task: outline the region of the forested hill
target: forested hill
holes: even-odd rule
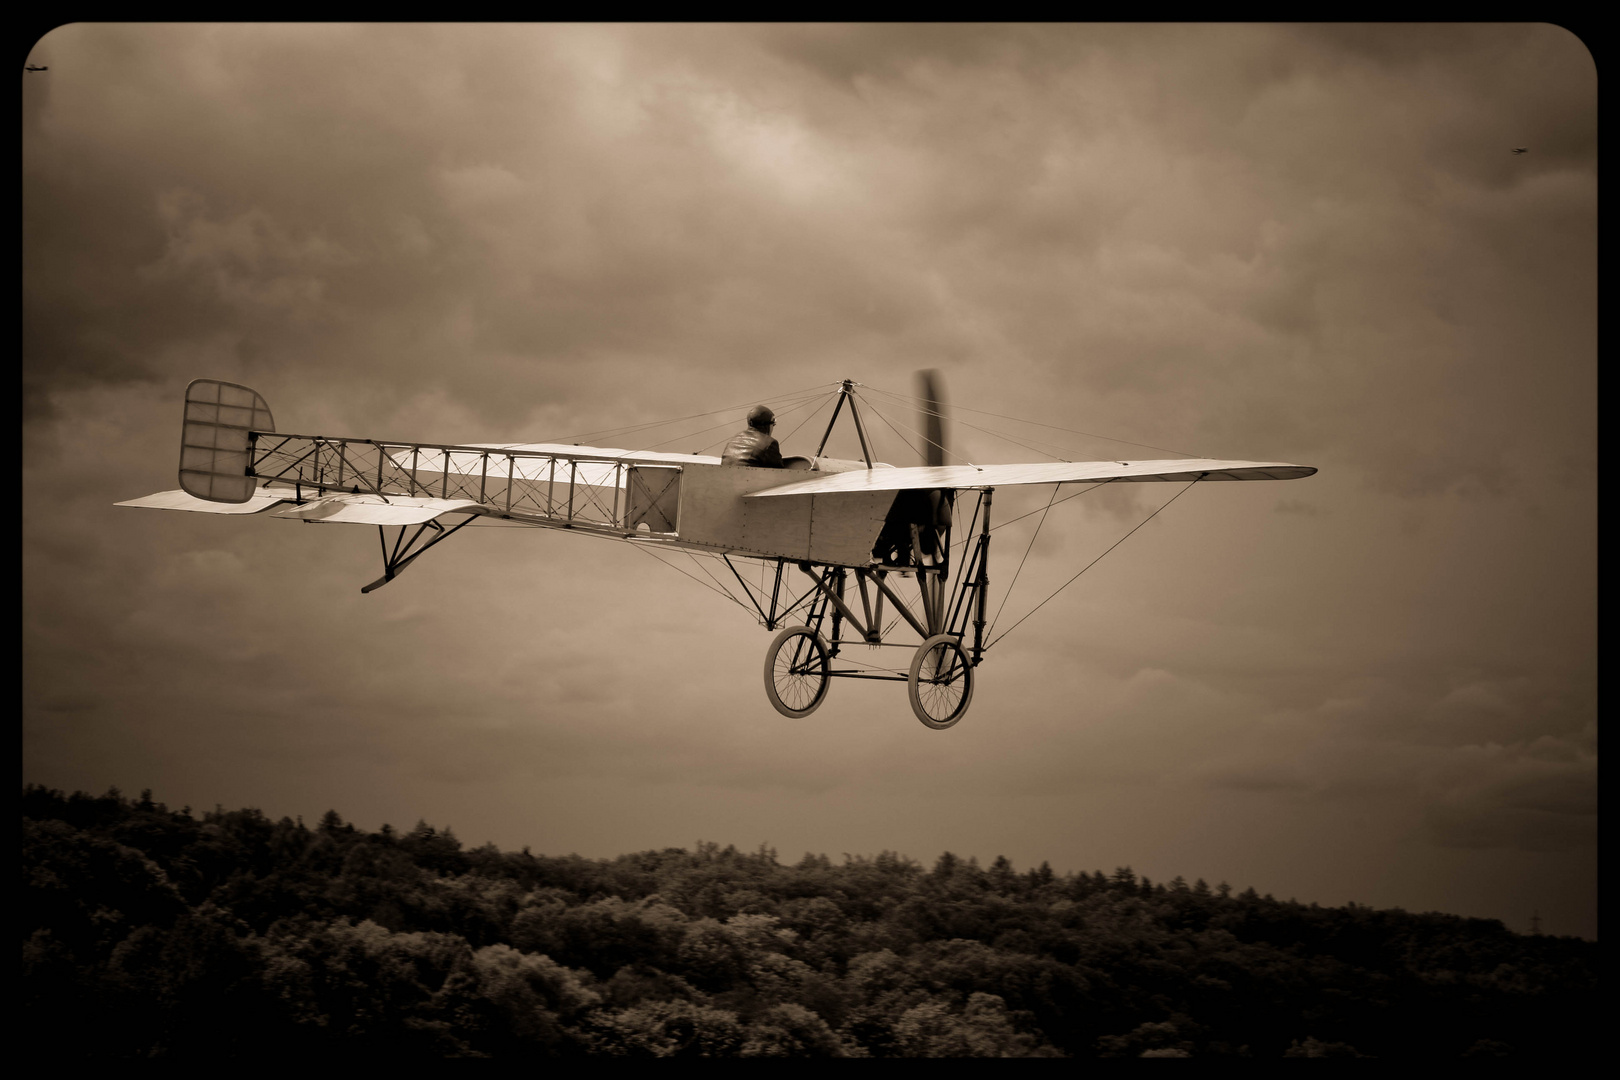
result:
[[[771,850],[746,853],[709,844],[595,860],[463,848],[449,829],[360,831],[330,811],[315,828],[248,809],[194,815],[113,791],[100,797],[29,787],[23,791],[23,1037],[54,1056],[326,1057],[605,1055],[814,1056],[1578,1056],[1595,1051],[1598,1026],[1596,942],[1514,934],[1495,921],[1359,907],[1323,908],[1181,881],[1153,883],[1126,870],[1068,875],[941,856],[931,870],[897,854],[779,863]]]

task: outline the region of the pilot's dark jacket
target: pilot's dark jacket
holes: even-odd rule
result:
[[[785,468],[777,440],[767,432],[749,427],[730,440],[722,454],[722,464],[772,468]]]

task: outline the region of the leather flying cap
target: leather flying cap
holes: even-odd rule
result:
[[[747,422],[750,427],[759,430],[768,430],[775,422],[773,410],[760,404],[751,409],[747,416]]]

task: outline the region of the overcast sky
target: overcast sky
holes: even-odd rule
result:
[[[1226,882],[1300,900],[1442,910],[1596,936],[1596,72],[1581,42],[1555,26],[275,26],[68,25],[38,42],[23,80],[24,781],[314,818],[330,807],[364,827],[450,824],[465,841],[597,857],[706,840],[799,855],[899,851],[930,865],[938,853]],[[113,502],[174,488],[181,397],[189,379],[216,377],[259,389],[284,431],[457,442],[560,439],[734,406],[658,436],[670,451],[708,448],[740,427],[745,408],[854,378],[881,417],[903,428],[915,369],[942,371],[960,455],[981,462],[1185,454],[1313,464],[1305,481],[1197,485],[999,644],[984,663],[968,718],[945,733],[918,724],[899,684],[837,682],[819,712],[794,722],[770,709],[760,679],[768,634],[726,600],[624,544],[534,529],[466,529],[376,594],[358,592],[380,572],[374,529],[115,508]],[[1004,629],[1180,489],[1176,484],[1095,491],[1051,512],[1004,611]],[[1029,540],[1034,518],[996,534],[995,603]],[[882,420],[867,420],[885,461],[919,463]],[[1051,491],[1003,491],[997,517],[1041,506]],[[815,422],[783,440],[785,453],[814,451]]]

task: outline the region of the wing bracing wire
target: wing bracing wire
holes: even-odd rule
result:
[[[1091,561],[1071,578],[1055,590],[1004,632],[985,645],[985,652],[998,643],[1047,603],[1071,584],[1092,567],[1160,513],[1198,482],[1195,478],[1142,521]]]
[[[1197,457],[1198,455],[1175,449],[1093,433],[987,411],[959,405],[951,407],[953,413],[968,412],[1043,428],[1126,445],[1156,450],[1173,454],[1179,457]],[[911,406],[923,404],[917,398],[861,383],[863,388]],[[1004,433],[969,424],[969,426],[999,438],[1003,438],[1029,449],[1037,449],[1012,439]],[[1050,445],[1078,455],[1078,451],[1062,447],[1055,443]]]
[[[712,416],[747,408],[757,402],[750,401],[742,403],[687,416],[564,436],[551,441],[562,442],[584,441],[601,436],[619,437],[659,426]],[[777,395],[778,399],[786,398],[790,399],[822,391],[827,384],[817,384],[813,386]],[[676,441],[672,439],[664,441]]]

